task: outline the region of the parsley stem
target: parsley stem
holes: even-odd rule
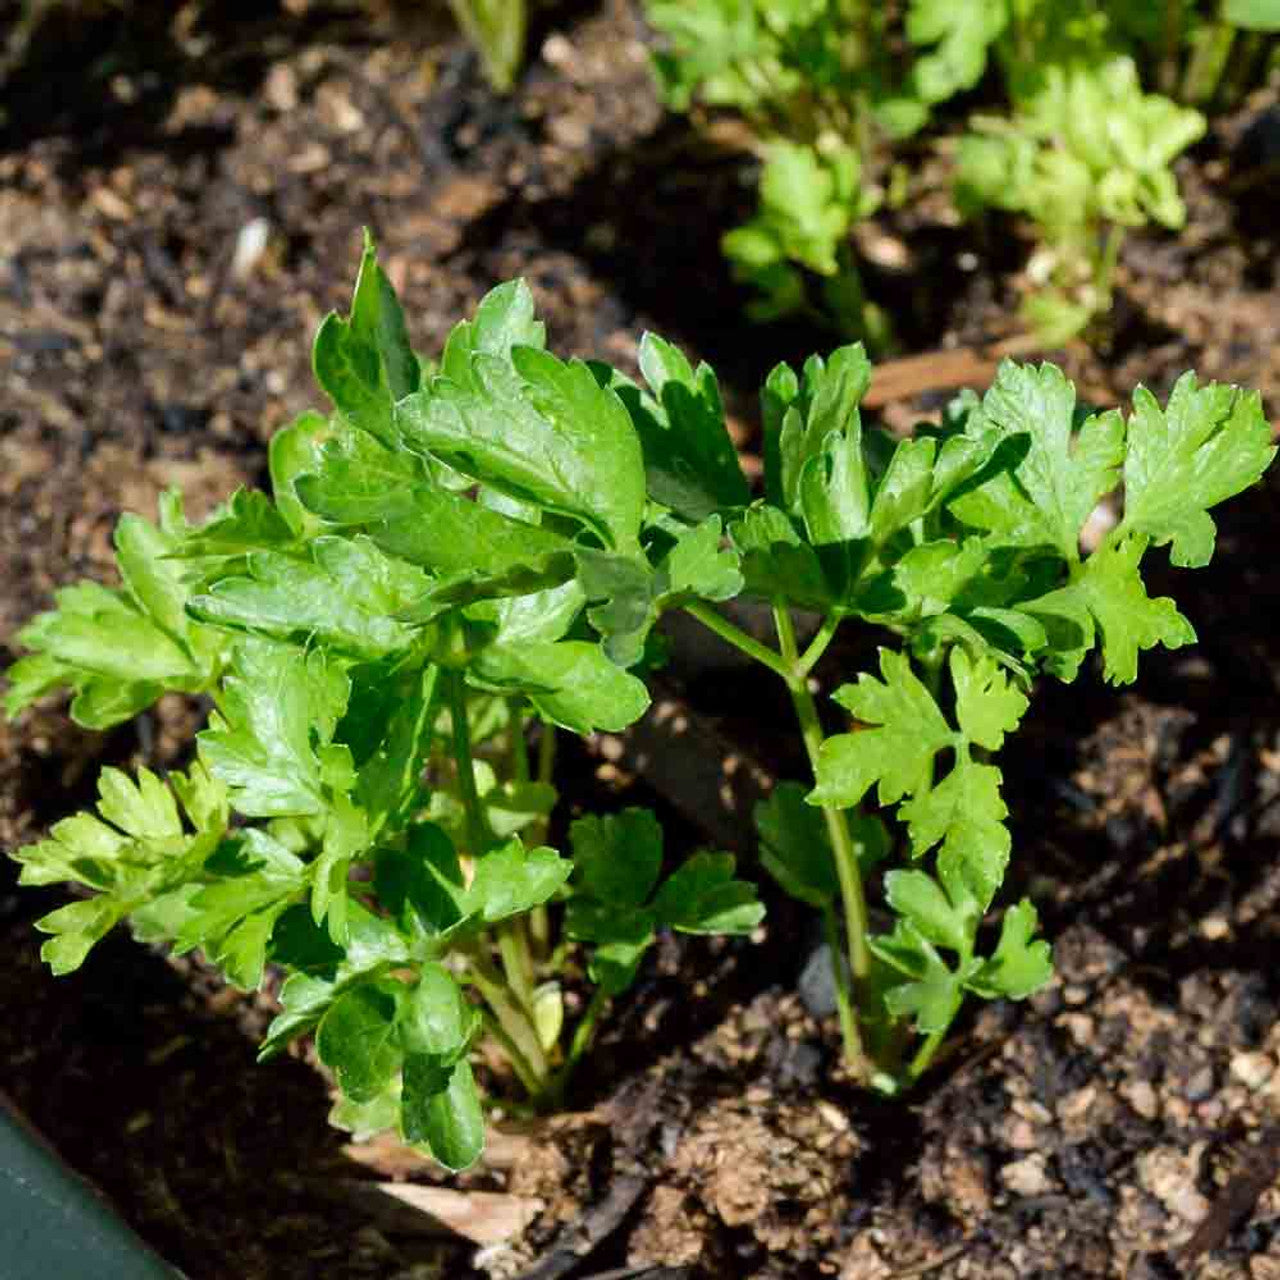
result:
[[[535,1101],[543,1095],[549,1074],[549,1066],[531,1014],[517,1003],[509,987],[486,954],[482,944],[466,947],[465,954],[471,978],[504,1033],[498,1040],[505,1052],[514,1047],[516,1053],[509,1053],[514,1071]]]
[[[526,1014],[532,1019],[535,1004],[533,963],[527,936],[523,928],[523,921],[517,917],[500,923],[496,930],[499,950],[505,974],[516,997]]]
[[[519,698],[512,697],[507,699],[508,715],[508,731],[510,742],[513,775],[517,782],[527,782],[530,778],[528,749],[525,737],[525,721]]]
[[[528,918],[528,936],[535,953],[540,960],[545,961],[552,955],[551,928],[548,907],[544,902],[533,908]],[[556,727],[548,721],[541,719],[538,745],[536,782],[551,786],[554,772],[556,749]],[[530,840],[534,843],[541,843],[546,839],[550,821],[549,815],[537,819],[530,828]]]
[[[946,1032],[943,1030],[931,1032],[917,1051],[907,1069],[908,1080],[913,1083],[921,1077],[928,1069],[938,1049],[942,1043]]]
[[[686,611],[710,630],[751,658],[763,664],[790,684],[793,668],[774,650],[756,640],[715,610],[699,601],[693,601],[683,605]]]
[[[818,631],[804,652],[799,658],[796,665],[796,673],[802,680],[807,678],[814,667],[824,654],[841,622],[840,615],[830,614],[824,618]]]
[[[1095,286],[1103,300],[1101,306],[1109,307],[1112,294],[1115,270],[1124,234],[1124,229],[1121,224],[1113,222],[1106,232],[1095,278]]]
[[[842,1038],[845,1045],[861,1045],[854,1008],[849,973],[841,952],[837,913],[832,905],[827,905],[822,912],[824,938],[830,953],[836,1003]]]
[[[544,718],[541,722],[541,734],[538,753],[537,782],[551,785],[555,764],[557,739],[555,725]]]
[[[569,1082],[577,1064],[591,1046],[598,1022],[608,1003],[609,997],[603,986],[596,986],[586,1009],[575,1030],[568,1052],[551,1088],[551,1094],[556,1108],[563,1105]]]
[[[466,816],[470,853],[473,858],[483,857],[497,842],[481,803],[476,786],[467,710],[464,676],[455,670],[447,675],[447,694],[449,703],[453,747],[460,791]],[[523,1021],[534,1027],[534,969],[528,938],[520,919],[500,923],[495,931],[507,988]],[[547,1066],[534,1029],[532,1039],[544,1076]],[[493,994],[486,992],[484,997],[498,1010]],[[501,981],[495,973],[490,981],[501,987]],[[503,1017],[504,1025],[512,1035],[511,1023]],[[527,1043],[522,1046],[528,1052]]]
[[[484,855],[495,842],[477,792],[467,712],[464,676],[460,671],[450,671],[447,676],[447,694],[451,723],[452,745],[458,778],[458,784],[465,812],[468,840],[472,857],[478,858]]]
[[[855,847],[844,811],[834,807],[823,806],[823,812],[832,846],[844,906],[846,939],[849,963],[855,986],[865,980],[870,971],[871,957],[867,940],[868,930],[867,909]],[[816,705],[805,675],[801,675],[794,629],[790,613],[785,605],[775,604],[773,610],[782,658],[788,671],[787,682],[811,766],[816,774],[819,752],[824,737]],[[842,1027],[846,1054],[852,1065],[865,1070],[867,1064],[856,1024],[851,1012],[848,1025]],[[833,954],[833,963],[839,965],[839,957]]]
[[[531,1065],[503,1026],[501,1022],[490,1009],[482,1008],[480,1012],[482,1021],[486,1031],[498,1043],[515,1073],[532,1100],[541,1097],[544,1086]]]

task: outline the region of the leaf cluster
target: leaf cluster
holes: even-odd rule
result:
[[[814,770],[813,790],[784,784],[760,811],[763,863],[785,889],[845,925],[875,966],[855,973],[862,1018],[941,1037],[965,995],[1023,997],[1048,979],[1049,959],[1030,901],[1008,908],[992,945],[982,935],[1013,850],[995,755],[1022,719],[1037,676],[1073,679],[1096,650],[1108,681],[1131,682],[1142,650],[1191,643],[1195,633],[1172,599],[1149,597],[1140,570],[1154,547],[1185,568],[1208,564],[1216,535],[1211,509],[1256,481],[1275,453],[1257,396],[1183,376],[1164,407],[1140,387],[1130,412],[1087,413],[1058,369],[1005,363],[985,397],[962,396],[938,425],[899,439],[861,420],[871,367],[860,345],[771,371],[762,392],[766,492],[754,498],[735,458],[714,373],[653,334],[640,343],[640,383],[607,366],[553,356],[522,281],[498,286],[450,336],[436,367],[421,361],[370,242],[348,316],[327,317],[315,339],[314,368],[334,412],[304,415],[271,441],[271,495],[239,492],[200,526],[166,497],[158,527],[126,516],[117,537],[123,587],[73,586],[20,636],[32,652],[10,669],[9,713],[61,686],[86,724],[114,723],[169,690],[204,693],[213,705],[190,768],[167,779],[103,771],[99,804],[17,853],[25,883],[72,882],[90,895],[42,919],[48,963],[68,973],[119,920],[147,939],[205,951],[238,986],[256,988],[271,964],[287,978],[263,1054],[311,1032],[342,1093],[334,1120],[359,1131],[391,1126],[453,1168],[477,1157],[484,1125],[468,1051],[488,1036],[537,1106],[555,1103],[606,1002],[626,992],[658,932],[748,934],[763,910],[728,854],[706,850],[669,869],[657,820],[640,810],[577,819],[564,854],[550,844],[552,733],[623,729],[646,711],[653,628],[666,610],[688,609],[787,682]],[[882,629],[878,667],[835,688],[846,731],[825,735],[807,682],[817,658],[850,618]],[[777,650],[739,634],[715,606],[743,594],[768,602],[779,622]],[[1079,536],[1098,500],[1123,483],[1125,515],[1090,556]],[[561,918],[565,937],[583,944],[593,995],[565,1047],[578,972],[550,925]],[[867,937],[861,893],[882,870],[892,929]],[[818,638],[798,654],[790,616],[801,609],[819,615]],[[533,723],[541,744],[535,773],[525,737]],[[871,794],[890,823],[856,810]]]
[[[569,857],[544,843],[556,797],[548,747],[557,726],[577,733],[623,729],[645,711],[650,696],[633,671],[660,610],[686,598],[725,599],[741,588],[715,512],[748,499],[712,377],[656,338],[645,346],[646,388],[548,352],[525,285],[502,285],[450,337],[434,374],[410,347],[401,308],[368,243],[349,315],[329,315],[316,335],[314,369],[335,411],[302,416],[271,441],[271,495],[238,491],[203,524],[187,524],[177,495],[164,497],[159,525],[126,515],[116,531],[121,588],[77,584],[19,635],[31,652],[10,668],[9,714],[59,686],[73,691],[72,715],[93,728],[120,722],[168,691],[205,694],[213,705],[190,771],[168,778],[103,771],[98,810],[59,822],[47,839],[18,851],[24,883],[72,882],[90,895],[41,919],[46,959],[57,973],[72,971],[116,922],[181,951],[199,946],[236,986],[257,988],[270,964],[284,972],[283,1011],[266,1037],[265,1055],[312,1031],[342,1095],[335,1119],[358,1128],[392,1125],[453,1168],[477,1156],[484,1125],[467,1054],[479,1034],[492,1034],[535,1106],[552,1103],[573,1058],[560,1041],[572,977],[544,916],[563,910],[605,998],[623,993],[657,931],[749,933],[762,911],[727,854],[700,852],[666,876],[653,818],[638,812],[577,824]],[[533,774],[524,736],[538,723],[545,748]],[[589,1042],[598,1001],[574,1042]],[[632,858],[644,860],[644,878],[627,880]]]
[[[1222,78],[1235,27],[1266,29],[1265,5],[1229,4],[1223,15],[1185,0],[1166,6],[1127,2],[1101,8],[1084,0],[910,0],[900,11],[865,0],[798,0],[780,5],[756,0],[647,0],[646,13],[662,42],[653,64],[665,99],[676,111],[704,107],[740,112],[753,131],[761,158],[758,214],[722,241],[735,275],[757,292],[748,313],[760,321],[797,313],[823,316],[851,335],[883,343],[889,331],[864,295],[851,242],[851,229],[908,180],[900,141],[923,130],[938,110],[965,94],[981,100],[954,159],[956,202],[967,217],[995,210],[1020,214],[1032,221],[1041,245],[1029,275],[1041,287],[1027,302],[1028,317],[1047,341],[1057,344],[1109,307],[1112,272],[1122,229],[1152,222],[1177,230],[1185,217],[1171,165],[1206,130],[1203,116],[1182,102],[1202,102],[1213,94],[1192,84]],[[1176,58],[1184,47],[1193,49],[1183,88],[1175,95]],[[950,156],[945,132],[927,136]]]

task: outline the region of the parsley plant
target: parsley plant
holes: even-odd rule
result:
[[[1129,0],[1103,7],[1086,0],[910,0],[900,9],[859,0],[646,0],[646,14],[663,42],[654,64],[666,102],[675,109],[705,108],[738,112],[752,129],[762,161],[757,215],[722,239],[735,275],[758,292],[747,312],[761,321],[804,312],[876,347],[889,339],[887,319],[865,296],[851,239],[854,226],[880,207],[887,173],[903,174],[899,142],[923,129],[943,106],[965,93],[986,95],[955,155],[957,203],[968,217],[992,210],[1019,213],[1032,221],[1041,244],[1031,263],[1027,319],[1047,343],[1058,344],[1079,332],[1110,307],[1114,270],[1125,229],[1154,223],[1177,230],[1186,218],[1171,165],[1206,129],[1201,113],[1144,87],[1137,68],[1153,62],[1163,86],[1170,49],[1193,42],[1187,83],[1205,80],[1207,58],[1218,78],[1236,25],[1259,27],[1269,19],[1249,0],[1227,4],[1223,21],[1198,15],[1187,0],[1158,5]],[[1211,91],[1192,87],[1181,97],[1202,102]]]
[[[609,1001],[625,992],[658,931],[749,933],[763,916],[753,887],[736,878],[731,855],[703,850],[665,876],[662,832],[652,814],[639,808],[571,823],[567,854],[547,845],[556,730],[622,729],[646,710],[645,684],[607,654],[599,632],[584,621],[588,581],[606,580],[616,564],[641,563],[646,504],[641,446],[622,403],[583,366],[548,355],[524,284],[501,286],[451,335],[434,378],[409,346],[400,307],[368,246],[349,318],[330,315],[317,335],[313,363],[336,412],[303,415],[270,442],[271,495],[240,491],[204,525],[188,524],[177,493],[163,497],[158,524],[126,514],[115,533],[121,588],[74,584],[18,635],[30,652],[9,669],[8,714],[55,688],[71,688],[74,720],[101,729],[136,716],[168,690],[207,695],[213,707],[190,767],[167,778],[104,769],[96,809],[57,822],[47,839],[16,851],[24,884],[73,883],[91,894],[42,917],[43,956],[56,974],[76,970],[96,942],[124,919],[139,938],[203,952],[236,987],[257,989],[269,963],[284,971],[281,1008],[261,1047],[264,1059],[310,1031],[342,1094],[333,1120],[358,1132],[394,1127],[452,1169],[470,1164],[482,1150],[483,1118],[469,1057],[478,1038],[493,1042],[535,1108],[556,1106]],[[682,543],[670,591],[715,590],[703,539]],[[571,1027],[565,980],[575,969],[551,924],[586,947],[590,998]],[[630,661],[641,656],[622,623],[602,628]],[[529,725],[539,726],[536,761],[526,746]]]
[[[318,332],[313,363],[335,413],[303,416],[271,442],[272,496],[240,492],[204,526],[188,526],[176,495],[165,498],[158,526],[127,515],[116,532],[123,587],[71,586],[19,635],[31,652],[10,669],[9,713],[54,688],[70,686],[77,720],[100,728],[138,714],[166,689],[207,693],[214,707],[191,768],[168,779],[104,770],[97,813],[68,818],[18,856],[26,883],[76,882],[93,893],[41,919],[50,966],[66,973],[122,918],[143,938],[200,948],[240,986],[257,987],[269,962],[288,974],[263,1056],[310,1031],[344,1095],[334,1118],[356,1130],[393,1126],[455,1169],[478,1155],[483,1128],[469,1050],[487,1034],[537,1105],[553,1105],[608,1000],[625,992],[658,929],[742,934],[760,921],[762,908],[726,853],[698,852],[663,880],[662,832],[638,809],[572,823],[568,856],[547,845],[553,725],[576,733],[621,729],[644,713],[650,632],[664,612],[682,608],[785,684],[813,777],[780,785],[758,811],[762,863],[788,892],[816,907],[832,940],[841,1028],[849,1062],[864,1081],[891,1092],[924,1072],[967,996],[1023,998],[1048,981],[1051,959],[1029,900],[1006,907],[994,938],[984,928],[1012,855],[997,754],[1026,711],[1037,676],[1073,680],[1096,649],[1107,681],[1132,682],[1141,651],[1195,640],[1173,599],[1149,597],[1140,573],[1146,555],[1165,546],[1175,566],[1203,567],[1214,551],[1212,507],[1258,480],[1274,453],[1258,396],[1182,376],[1165,406],[1140,387],[1130,412],[1084,413],[1059,370],[1006,363],[986,396],[961,396],[940,424],[899,440],[860,419],[871,368],[860,345],[773,370],[764,385],[765,495],[753,498],[727,431],[715,375],[652,334],[640,343],[641,385],[608,366],[553,357],[523,283],[500,285],[450,337],[434,373],[410,349],[401,311],[368,246],[349,318],[330,315]],[[812,673],[848,625],[871,628],[883,639],[874,671],[853,672],[832,693],[845,721],[832,733],[820,714]],[[596,992],[564,1044],[563,951],[553,948],[549,906],[583,945]],[[777,642],[746,635],[716,607],[743,593],[769,603]],[[1123,483],[1125,516],[1088,557],[1079,535],[1097,501]],[[866,900],[881,891],[893,924],[873,929]],[[818,616],[814,638],[798,645],[797,613]],[[536,768],[523,729],[541,724]]]

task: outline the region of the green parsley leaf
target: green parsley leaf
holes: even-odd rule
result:
[[[664,882],[653,899],[652,909],[658,922],[681,932],[701,934],[746,934],[756,927],[764,917],[764,907],[757,899],[754,886],[734,877],[735,861],[731,854],[703,851],[693,855]]]
[[[444,1090],[419,1092],[418,1058],[411,1056],[405,1062],[404,1099],[402,1103],[401,1126],[406,1141],[423,1144],[435,1159],[446,1168],[456,1172],[468,1167],[478,1159],[484,1144],[484,1117],[470,1064],[464,1059],[454,1066]],[[427,1073],[428,1082],[434,1082],[433,1074]]]
[[[996,951],[968,981],[969,988],[985,998],[1024,999],[1045,987],[1052,977],[1052,957],[1049,944],[1043,940],[1031,942],[1038,923],[1037,911],[1030,901],[1023,899],[1005,913]]]
[[[568,879],[573,869],[573,863],[557,854],[553,849],[542,847],[527,850],[517,835],[476,860],[474,874],[463,900],[465,914],[477,914],[487,923],[493,923],[525,912],[548,901]]]
[[[1075,390],[1054,365],[1026,366],[1003,362],[993,385],[984,398],[978,422],[970,421],[969,432],[989,424],[999,432],[1001,466],[982,484],[950,502],[950,511],[966,524],[991,533],[993,545],[1052,546],[1070,564],[1079,561],[1079,532],[1100,498],[1117,485],[1124,453],[1124,423],[1117,411],[1088,418],[1073,437]]]
[[[357,1102],[369,1102],[384,1092],[403,1060],[398,1021],[406,994],[405,986],[397,981],[385,979],[359,984],[336,999],[320,1020],[316,1036],[316,1048],[321,1061],[333,1071],[343,1094]]]
[[[56,594],[57,610],[39,614],[16,635],[19,643],[34,652],[16,662],[7,672],[10,684],[5,700],[5,711],[13,717],[34,700],[61,686],[69,686],[75,694],[70,713],[76,722],[88,728],[106,728],[137,715],[169,689],[195,693],[208,688],[216,677],[225,642],[215,632],[197,625],[183,613],[188,593],[178,565],[171,558],[187,532],[180,496],[172,492],[162,496],[158,526],[133,515],[123,515],[116,528],[115,541],[124,588],[116,591],[88,581],[62,588]]]
[[[703,362],[695,370],[681,351],[655,334],[645,333],[640,341],[639,362],[650,394],[608,369],[603,374],[628,411],[641,441],[649,496],[687,520],[697,522],[727,508],[745,507],[751,498],[724,420],[724,412],[715,373]]]
[[[472,320],[459,322],[451,331],[441,358],[440,374],[461,386],[473,387],[473,356],[483,354],[509,361],[514,347],[545,348],[545,325],[535,318],[534,298],[525,281],[517,279],[499,285],[487,293],[480,303]]]
[[[349,683],[340,666],[327,660],[322,650],[307,653],[265,641],[247,640],[238,645],[223,690],[220,712],[211,716],[210,727],[198,735],[201,753],[212,773],[229,787],[234,807],[244,815],[264,817],[323,813],[328,806],[328,785],[351,785],[350,755],[346,748],[331,744],[335,726],[346,705]]]
[[[688,596],[708,601],[721,602],[735,597],[743,588],[744,580],[739,567],[740,558],[735,549],[722,547],[723,527],[719,515],[712,515],[697,526],[683,534],[662,561],[661,568],[665,575],[664,601]]]
[[[35,922],[38,929],[54,936],[42,946],[42,957],[58,975],[78,969],[91,948],[121,919],[198,873],[225,833],[229,816],[225,792],[197,762],[187,775],[169,775],[173,792],[149,770],[139,770],[136,782],[112,767],[99,774],[97,816],[86,811],[56,822],[46,839],[20,848],[12,855],[21,865],[20,884],[78,883],[96,891],[96,897],[54,911]],[[183,820],[173,794],[182,802]]]
[[[221,578],[189,602],[188,610],[195,619],[217,625],[300,642],[322,641],[338,651],[372,659],[406,647],[413,639],[414,631],[394,618],[430,590],[431,580],[422,570],[387,555],[361,534],[351,538],[326,536],[311,540],[308,559],[274,552],[254,552],[247,558],[247,575]]]
[[[650,704],[646,685],[611,661],[598,646],[584,641],[562,641],[554,643],[528,643],[520,645],[491,645],[477,656],[471,671],[477,680],[499,690],[524,693],[543,717],[576,733],[589,733],[598,728],[616,733],[638,720]]]
[[[839,892],[839,880],[826,823],[820,811],[805,803],[806,788],[795,782],[779,783],[767,800],[757,803],[754,816],[760,836],[760,855],[763,866],[791,896],[822,909],[834,903]],[[879,818],[855,814],[847,816],[860,872],[864,877],[889,854],[890,837]]]
[[[987,64],[989,50],[1009,23],[1009,9],[1004,3],[990,3],[985,0],[911,0],[906,19],[906,36],[916,46],[934,46],[933,50],[919,57],[911,71],[911,87],[926,103],[942,103],[961,91],[973,88],[981,78]]]
[[[348,319],[331,312],[321,324],[314,343],[312,361],[316,378],[346,421],[392,447],[397,442],[394,402],[418,390],[421,366],[408,341],[404,318],[391,284],[377,263],[373,240],[366,231],[364,253]]]
[[[624,553],[636,552],[645,499],[644,467],[639,440],[624,407],[613,392],[599,385],[588,367],[580,361],[563,363],[548,353],[531,347],[514,347],[509,361],[483,353],[472,356],[470,384],[461,384],[443,376],[398,406],[397,422],[407,444],[519,500],[573,518],[595,532],[607,548]]]
[[[1138,570],[1148,539],[1137,534],[1104,543],[1085,563],[1074,583],[1025,604],[1024,609],[1047,627],[1056,652],[1048,668],[1065,681],[1073,678],[1084,654],[1092,647],[1097,629],[1101,632],[1105,679],[1112,684],[1129,684],[1136,678],[1138,653],[1159,644],[1175,649],[1195,642],[1195,630],[1170,597],[1149,598]]]
[[[1134,412],[1128,426],[1128,447],[1124,463],[1125,501],[1124,526],[1148,537],[1155,546],[1171,544],[1171,562],[1181,567],[1202,567],[1212,559],[1216,527],[1207,510],[1257,482],[1276,454],[1258,394],[1247,394],[1234,387],[1213,384],[1200,388],[1193,372],[1180,376],[1165,409],[1141,386],[1134,393]]]
[[[499,578],[523,567],[538,567],[571,550],[570,540],[550,530],[510,517],[450,491],[428,478],[410,454],[391,452],[367,437],[349,433],[325,444],[318,472],[298,478],[296,489],[305,506],[329,523],[349,529],[362,528],[381,549],[441,576],[463,575]],[[572,573],[571,564],[558,580]]]
[[[828,738],[822,745],[817,770],[817,787],[809,797],[812,804],[853,807],[873,785],[878,785],[879,803],[887,806],[928,786],[935,754],[954,743],[956,738],[927,688],[912,671],[906,655],[880,649],[881,680],[862,672],[856,685],[843,685],[833,697],[869,728]]]
[[[237,557],[246,553],[267,548],[291,546],[296,540],[294,529],[266,495],[256,490],[237,489],[230,498],[218,508],[208,522],[188,532],[170,554],[187,559]]]
[[[590,815],[575,820],[570,827],[574,863],[579,872],[583,888],[602,902],[616,907],[636,907],[646,902],[657,882],[662,867],[663,839],[661,827],[651,810],[629,808],[616,814],[600,816]]]
[[[892,986],[885,993],[885,1005],[895,1017],[914,1017],[917,1030],[924,1034],[946,1031],[958,1010],[963,996],[965,976],[977,968],[978,961],[970,961],[958,970],[952,970],[943,961],[932,944],[909,920],[899,918],[891,935],[872,938],[869,943],[876,956],[893,969],[906,975],[911,981]]]
[[[275,506],[297,537],[311,537],[319,530],[319,522],[303,505],[296,494],[296,482],[299,476],[317,470],[321,448],[331,431],[328,419],[313,411],[306,411],[272,436],[268,448],[269,469]]]

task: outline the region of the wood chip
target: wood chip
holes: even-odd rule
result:
[[[461,1191],[419,1183],[375,1182],[356,1179],[307,1179],[308,1188],[331,1200],[339,1200],[369,1218],[370,1224],[389,1234],[420,1236],[458,1236],[483,1246],[499,1244],[521,1233],[545,1206],[543,1200],[484,1191]]]

